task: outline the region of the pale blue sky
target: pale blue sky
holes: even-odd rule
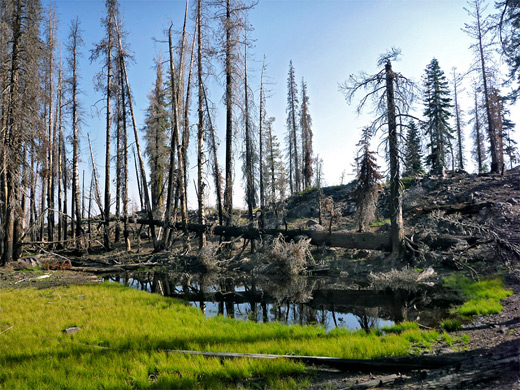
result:
[[[338,184],[343,170],[352,174],[352,164],[361,128],[369,122],[370,115],[357,116],[354,105],[348,106],[337,85],[360,71],[375,73],[378,55],[393,47],[402,49],[402,60],[394,64],[394,69],[419,82],[427,64],[436,56],[443,71],[449,76],[454,65],[463,73],[472,62],[469,39],[461,29],[469,19],[464,9],[467,1],[453,0],[259,0],[258,4],[250,13],[250,21],[254,29],[250,37],[256,41],[252,52],[257,62],[250,60],[251,80],[257,92],[262,58],[266,54],[268,65],[267,74],[271,82],[271,95],[267,109],[270,116],[276,117],[275,130],[282,141],[285,135],[286,83],[289,60],[293,61],[298,82],[304,77],[308,85],[314,134],[314,151],[324,159],[325,179],[329,185]],[[164,40],[164,31],[172,21],[176,30],[181,28],[185,4],[184,0],[119,0],[130,45],[135,54],[135,63],[129,67],[129,76],[135,101],[138,126],[142,127],[148,94],[154,82],[153,57],[158,49],[167,50],[166,45],[152,42],[152,37]],[[104,0],[54,0],[59,18],[59,34],[62,40],[67,36],[71,19],[78,15],[84,32],[84,56],[81,66],[82,75],[81,86],[85,93],[81,98],[85,111],[83,134],[90,133],[95,145],[99,173],[104,165],[104,126],[102,118],[98,118],[94,105],[102,96],[93,91],[92,77],[101,64],[88,62],[89,50],[105,34],[100,25],[105,9]],[[235,205],[243,204],[239,163],[237,159]],[[216,86],[210,93],[222,114],[225,110],[219,100],[224,90]],[[468,112],[470,101],[463,91],[462,108]],[[224,125],[221,114],[217,124],[222,142]],[[84,163],[88,164],[86,140],[82,145]],[[513,108],[513,120],[520,120],[518,109]],[[422,104],[416,105],[416,115],[422,115]],[[196,171],[191,169],[190,192]],[[191,196],[190,207],[196,207],[195,198]],[[466,125],[465,133],[468,140],[470,128]],[[195,167],[195,159],[191,158],[191,168]],[[468,160],[470,146],[466,148]],[[220,63],[214,66],[219,71]],[[488,11],[493,11],[491,3]]]

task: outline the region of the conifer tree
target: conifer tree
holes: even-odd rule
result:
[[[307,94],[307,84],[302,77],[301,92],[300,123],[302,146],[302,163],[303,185],[304,189],[310,188],[313,174],[312,166],[313,154],[312,141],[313,135],[312,128],[312,121],[309,110],[309,98]]]
[[[114,56],[117,41],[115,28],[118,11],[118,0],[106,0],[106,9],[107,13],[106,17],[102,20],[102,24],[106,31],[106,35],[94,48],[91,53],[91,61],[95,60],[101,56],[104,61],[104,66],[102,71],[98,74],[97,83],[98,89],[102,90],[105,96],[106,123],[105,166],[104,211],[104,238],[103,243],[106,250],[110,249],[109,221],[110,217],[111,193],[110,189],[111,183],[111,148],[112,110],[114,67]]]
[[[169,115],[166,108],[166,102],[165,91],[163,83],[163,73],[162,60],[159,54],[155,60],[156,76],[155,84],[153,90],[149,96],[149,107],[147,108],[144,128],[146,145],[145,150],[145,154],[148,158],[148,163],[150,170],[150,180],[152,209],[155,210],[163,204],[165,184],[165,174],[168,168],[168,148],[167,143],[168,139],[169,119]]]
[[[379,167],[376,162],[376,157],[374,152],[370,150],[370,141],[372,134],[370,127],[365,127],[362,132],[362,137],[356,146],[359,146],[358,156],[356,159],[358,170],[356,192],[356,218],[359,232],[363,232],[375,216],[376,206],[379,186],[378,181],[385,177],[378,171]]]
[[[248,83],[247,52],[248,42],[247,35],[244,38],[244,76],[243,74],[244,86],[243,98],[244,100],[244,109],[242,114],[244,127],[244,150],[242,155],[243,165],[243,173],[245,185],[245,198],[248,210],[248,217],[251,223],[254,219],[253,210],[256,208],[257,200],[256,179],[257,175],[258,157],[256,147],[256,141],[254,125],[252,119],[253,100],[251,90],[250,92]],[[253,248],[253,240],[252,247]]]
[[[266,203],[271,205],[285,198],[285,171],[279,142],[276,135],[273,131],[274,118],[270,117],[265,122],[264,131],[265,129],[264,140],[265,144],[264,148],[265,152],[265,160],[263,166],[264,171],[263,174],[266,191]]]
[[[1,39],[6,47],[0,48],[2,56],[0,90],[1,101],[0,120],[2,135],[0,139],[0,253],[0,266],[21,256],[22,225],[24,220],[25,196],[28,184],[26,179],[28,152],[37,150],[37,141],[44,141],[45,135],[36,131],[43,128],[41,106],[42,91],[41,82],[43,78],[41,66],[44,56],[43,49],[44,45],[40,36],[42,19],[40,1],[19,1],[10,0],[2,2],[0,9]]]
[[[461,76],[458,75],[455,67],[452,68],[453,74],[453,95],[455,124],[456,136],[456,144],[457,148],[456,153],[456,157],[457,167],[462,170],[464,170],[464,139],[462,125],[462,119],[463,113],[460,107],[459,102],[459,94],[460,92],[459,87],[461,80]]]
[[[378,66],[384,68],[372,76],[361,72],[359,76],[352,75],[349,81],[339,87],[344,90],[348,102],[351,102],[355,94],[360,90],[364,89],[368,93],[361,99],[357,111],[362,111],[368,101],[373,102],[378,115],[371,125],[373,129],[387,127],[388,154],[390,179],[390,204],[392,257],[397,257],[401,251],[404,238],[404,231],[402,213],[402,197],[400,181],[400,169],[399,165],[400,155],[398,141],[398,129],[402,124],[403,116],[406,116],[415,95],[415,85],[408,79],[401,74],[394,71],[392,67],[392,61],[399,57],[400,53],[398,49],[394,49],[380,56]]]
[[[447,160],[448,148],[453,138],[453,131],[449,125],[449,120],[451,116],[451,99],[446,78],[438,63],[437,59],[434,58],[428,65],[425,70],[424,83],[424,102],[425,108],[424,113],[425,119],[424,132],[428,140],[427,147],[431,150],[426,160],[427,164],[433,169],[438,169],[447,165]]]
[[[78,58],[80,54],[80,49],[84,42],[82,41],[79,19],[77,18],[71,22],[68,47],[68,62],[70,74],[68,81],[70,96],[70,112],[72,124],[72,166],[72,199],[75,206],[73,218],[76,222],[75,228],[72,233],[73,237],[79,238],[81,231],[80,196],[79,179],[79,124],[81,123],[80,116],[80,106],[78,100],[79,86],[78,63]]]
[[[288,93],[287,98],[287,154],[289,165],[289,179],[290,193],[292,194],[301,191],[301,183],[299,154],[298,135],[299,132],[297,120],[299,100],[298,97],[298,90],[293,67],[292,61],[290,61],[289,68],[289,72],[287,82]]]
[[[504,97],[502,107],[502,118],[504,150],[504,156],[507,156],[509,169],[513,169],[514,165],[520,163],[520,156],[516,141],[512,138],[515,128],[515,124],[510,118],[510,112],[507,106],[510,100]]]
[[[405,149],[404,154],[404,171],[403,176],[408,177],[412,177],[416,175],[424,173],[422,165],[422,150],[420,138],[419,131],[414,121],[410,121],[408,128],[406,139]]]
[[[511,94],[513,104],[520,94],[520,6],[519,1],[503,0],[497,0],[495,5],[499,12],[496,18],[498,29],[498,34],[501,46],[506,62],[509,67],[509,78],[516,83]]]
[[[478,100],[478,88],[477,84],[474,84],[473,89],[473,100],[474,106],[470,113],[472,117],[469,122],[473,124],[471,135],[473,140],[472,156],[477,165],[477,173],[483,173],[485,169],[486,154],[485,151],[485,142],[483,128],[484,118],[485,114],[481,105]]]
[[[493,37],[491,37],[491,28],[493,23],[490,18],[484,16],[487,7],[484,0],[468,0],[468,7],[464,9],[473,19],[472,24],[466,24],[464,31],[473,39],[475,43],[471,45],[476,59],[475,66],[479,71],[484,101],[484,106],[487,129],[488,139],[490,143],[489,147],[491,159],[491,165],[490,169],[491,173],[497,173],[502,169],[501,164],[500,146],[502,142],[500,138],[500,131],[493,120],[491,93],[491,75],[490,59],[492,55],[493,44]]]

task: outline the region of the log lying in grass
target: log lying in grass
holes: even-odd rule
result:
[[[311,244],[319,246],[324,245],[331,247],[337,247],[351,249],[361,249],[389,251],[391,248],[389,234],[359,233],[340,231],[334,231],[330,234],[324,231],[314,231],[298,229],[287,230],[279,229],[260,229],[248,227],[234,226],[216,226],[197,224],[188,224],[184,227],[180,222],[174,225],[179,230],[185,230],[195,233],[204,233],[228,237],[242,237],[246,239],[258,239],[265,235],[274,236],[282,235],[287,239],[294,239],[299,236],[307,237],[311,239]],[[149,224],[149,220],[138,220],[137,222],[141,224]],[[162,225],[161,221],[157,220],[153,224]]]
[[[458,364],[462,361],[461,356],[424,356],[371,359],[346,359],[331,357],[290,355],[259,354],[241,353],[209,352],[178,350],[168,350],[164,352],[192,355],[201,355],[207,357],[211,357],[225,359],[239,358],[258,359],[285,359],[302,362],[306,364],[321,365],[325,365],[348,371],[375,372],[401,372],[431,369],[442,368]]]

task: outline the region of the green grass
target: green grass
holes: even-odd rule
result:
[[[390,219],[383,219],[385,220],[380,220],[374,221],[369,225],[372,227],[379,227],[385,225],[385,224],[390,223]]]
[[[104,284],[96,286],[74,286],[45,290],[24,289],[0,291],[0,389],[28,389],[103,388],[107,389],[210,388],[258,387],[259,383],[270,388],[293,388],[306,385],[307,368],[302,364],[285,360],[218,359],[172,353],[167,350],[188,350],[333,356],[347,358],[370,358],[404,355],[421,348],[428,348],[440,337],[436,331],[426,332],[411,328],[397,333],[380,334],[337,330],[327,333],[322,328],[311,326],[288,326],[277,323],[259,324],[218,317],[208,319],[197,309],[172,299],[115,285]],[[62,330],[73,325],[82,329],[73,335],[65,334]]]
[[[441,325],[443,329],[449,332],[456,331],[460,330],[462,327],[462,322],[461,320],[456,318],[457,319],[449,319],[442,322]]]
[[[513,291],[504,289],[503,282],[500,278],[486,279],[479,282],[475,282],[467,278],[453,275],[444,279],[444,285],[457,291],[464,296],[467,300],[464,304],[456,308],[456,312],[464,316],[475,315],[485,315],[496,314],[503,310],[503,306],[500,304],[500,300],[505,298],[513,294]]]
[[[400,334],[405,331],[412,330],[416,330],[420,329],[418,324],[414,322],[407,321],[392,326],[382,327],[384,328],[382,330],[386,333],[395,333]]]

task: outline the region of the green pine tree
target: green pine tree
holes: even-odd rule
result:
[[[370,141],[372,134],[370,127],[363,128],[361,139],[357,145],[359,147],[358,156],[356,159],[358,170],[356,193],[357,202],[356,203],[356,219],[360,233],[364,231],[370,222],[374,220],[378,195],[378,191],[380,187],[379,182],[384,176],[378,171],[379,167],[376,162],[375,153],[370,150]]]
[[[168,143],[169,115],[165,105],[167,105],[166,94],[163,81],[163,75],[162,62],[159,56],[156,60],[156,79],[154,88],[149,97],[149,106],[146,111],[145,126],[144,128],[146,145],[145,153],[148,158],[148,164],[150,168],[150,174],[151,178],[150,182],[152,198],[152,210],[162,205],[165,183],[165,174],[168,170],[168,158],[169,154]]]
[[[434,58],[428,65],[425,70],[424,83],[424,102],[425,108],[424,112],[425,120],[424,132],[428,139],[427,147],[429,148],[430,152],[426,159],[427,164],[432,170],[447,166],[448,149],[454,134],[449,124],[452,107],[448,82],[443,72],[440,68],[438,61]]]
[[[412,177],[416,175],[424,173],[424,170],[422,164],[422,149],[421,147],[419,131],[414,121],[410,121],[407,134],[405,147],[404,158],[404,169],[403,177]]]

